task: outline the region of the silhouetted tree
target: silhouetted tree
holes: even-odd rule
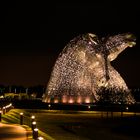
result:
[[[129,100],[129,96],[130,92],[129,91],[125,91],[123,88],[117,89],[113,87],[105,88],[107,87],[101,87],[98,93],[98,94],[100,98],[98,102],[100,104],[125,104],[129,103],[127,101]]]

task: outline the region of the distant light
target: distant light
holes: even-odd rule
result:
[[[126,111],[127,110],[130,108],[126,107]]]
[[[59,102],[57,98],[56,100],[55,98],[54,103],[58,103]]]
[[[67,96],[63,96],[62,99],[62,103],[66,103],[67,101]]]
[[[31,119],[35,119],[35,116],[31,116]]]
[[[88,106],[88,109],[92,108],[90,107],[92,106]]]
[[[50,109],[51,105],[51,104],[49,104],[48,106]]]
[[[47,103],[50,103],[50,99],[48,99]]]
[[[0,98],[4,98],[3,94],[1,97],[0,95]]]
[[[23,115],[23,112],[21,112],[20,115]]]
[[[89,97],[85,99],[85,103],[90,103],[90,98]]]
[[[69,103],[73,103],[74,101],[75,100],[71,99],[70,98]]]
[[[36,122],[34,121],[31,123],[34,125],[36,125]]]

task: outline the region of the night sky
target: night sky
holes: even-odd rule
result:
[[[91,32],[96,34],[100,37],[122,33],[129,32],[133,33],[137,38],[137,45],[132,48],[128,48],[113,61],[112,64],[122,76],[126,82],[129,87],[140,87],[140,62],[139,64],[140,56],[140,48],[139,44],[140,28],[139,17],[140,19],[140,10],[138,2],[132,1],[131,3],[127,1],[123,3],[118,1],[106,2],[107,1],[102,2],[99,0],[97,1],[88,3],[80,2],[68,2],[52,3],[50,4],[38,2],[39,3],[31,2],[15,2],[11,1],[10,3],[6,2],[1,4],[0,17],[0,75],[0,84],[9,85],[21,85],[25,86],[46,85],[49,79],[52,68],[59,54],[67,43],[76,36],[80,34]]]

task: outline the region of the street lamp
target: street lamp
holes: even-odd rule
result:
[[[127,112],[129,108],[127,106],[126,108]]]
[[[32,122],[35,121],[35,116],[33,115],[32,114],[31,119]]]
[[[20,115],[20,125],[23,125],[23,112],[21,112]]]
[[[33,131],[36,127],[36,122],[34,120],[32,123],[32,129]]]
[[[51,104],[48,105],[49,111],[51,107]]]
[[[0,111],[0,123],[1,121],[2,115],[2,111]]]
[[[33,138],[36,140],[37,140],[38,136],[38,129],[36,127],[33,131]]]

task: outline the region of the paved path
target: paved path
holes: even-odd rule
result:
[[[0,140],[27,140],[26,130],[22,127],[18,125],[13,125],[0,123]]]

